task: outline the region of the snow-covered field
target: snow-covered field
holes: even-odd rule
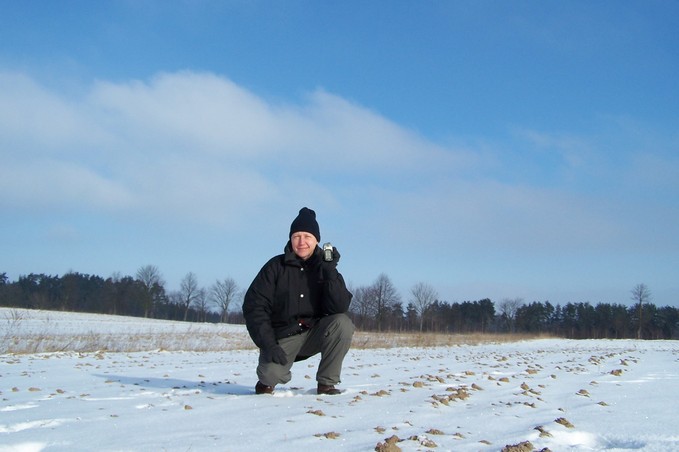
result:
[[[41,335],[44,340],[68,342],[68,337],[90,336],[92,341],[130,340],[131,334],[162,335],[169,346],[146,352],[62,352],[0,355],[0,451],[114,450],[231,451],[256,450],[298,451],[327,450],[370,451],[381,443],[383,450],[405,450],[497,451],[529,440],[533,449],[567,450],[654,451],[679,450],[679,424],[675,410],[679,393],[679,341],[588,340],[580,341],[549,339],[509,343],[427,348],[351,349],[345,362],[341,396],[319,396],[315,394],[316,357],[293,366],[293,380],[270,397],[253,394],[257,353],[248,342],[243,326],[193,325],[159,321],[78,314],[46,313],[0,309],[0,344],[6,351],[7,343]],[[168,351],[187,340],[186,331],[197,338],[232,342],[232,350],[218,351],[208,344],[200,351]]]

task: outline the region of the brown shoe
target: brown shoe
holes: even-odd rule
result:
[[[338,389],[333,385],[328,385],[318,384],[317,389],[317,394],[330,395],[336,395],[341,394],[341,391]]]
[[[273,394],[274,390],[274,386],[269,386],[265,385],[259,381],[258,381],[255,387],[255,390],[256,394]]]

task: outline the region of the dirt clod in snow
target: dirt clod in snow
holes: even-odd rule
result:
[[[380,442],[375,446],[375,451],[380,452],[400,452],[402,449],[396,444],[402,440],[398,436],[394,435],[392,437],[386,438],[384,442]]]
[[[502,452],[531,452],[534,450],[534,446],[529,441],[525,441],[514,445],[509,445],[505,446],[502,450]]]

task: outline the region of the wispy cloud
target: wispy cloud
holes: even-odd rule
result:
[[[219,219],[214,206],[222,206],[224,211],[259,203],[268,204],[295,197],[296,191],[317,192],[327,199],[331,193],[325,183],[329,177],[335,186],[360,180],[368,182],[387,177],[404,177],[424,179],[434,174],[454,173],[467,159],[463,153],[437,145],[369,110],[321,90],[310,93],[297,105],[268,101],[222,77],[203,73],[182,72],[171,74],[161,74],[149,81],[118,82],[98,81],[81,98],[70,98],[61,93],[48,90],[25,75],[4,74],[3,118],[13,118],[3,123],[3,152],[10,164],[4,166],[2,187],[9,198],[23,204],[35,202],[87,207],[93,205],[116,206],[124,209],[189,213],[192,218]]]

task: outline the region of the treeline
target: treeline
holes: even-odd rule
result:
[[[350,314],[358,329],[366,331],[414,331],[448,333],[518,333],[543,334],[575,339],[596,338],[610,338],[679,339],[679,309],[672,307],[657,307],[650,302],[650,291],[642,283],[631,290],[633,305],[601,303],[595,305],[585,302],[552,305],[549,301],[525,303],[520,299],[504,299],[496,304],[487,298],[475,301],[453,302],[442,301],[434,289],[426,283],[418,283],[411,289],[405,302],[387,275],[381,274],[372,285],[349,288],[354,294]],[[186,321],[243,323],[241,305],[243,292],[232,278],[224,278],[205,288],[199,286],[196,276],[190,272],[182,279],[179,290],[166,293],[165,284],[156,266],[140,267],[135,277],[115,275],[108,278],[72,272],[61,276],[30,274],[10,283],[6,273],[0,273],[0,306],[122,315]]]
[[[179,291],[166,292],[164,279],[156,267],[150,265],[139,268],[135,277],[115,275],[105,279],[99,276],[72,272],[60,277],[42,274],[31,274],[19,277],[17,281],[10,282],[5,272],[0,274],[0,306],[48,310],[110,314],[173,320],[201,322],[238,322],[240,315],[230,312],[233,305],[240,295],[238,286],[232,278],[217,281],[208,288],[201,288],[194,273],[189,273],[182,279]]]
[[[652,303],[644,304],[640,335],[639,324],[638,307],[619,304],[600,303],[595,305],[588,303],[568,303],[563,306],[554,305],[549,302],[533,302],[520,306],[512,316],[496,311],[495,306],[489,299],[451,303],[436,300],[426,311],[422,331],[449,333],[503,333],[510,332],[534,334],[541,334],[574,339],[615,339],[632,338],[655,339],[679,339],[679,309],[671,307],[658,308]],[[383,330],[391,330],[396,329],[406,331],[419,330],[420,318],[410,304],[406,309],[405,316],[401,306],[395,305],[389,312]],[[370,329],[377,329],[373,318],[366,319],[354,314],[354,321]]]
[[[449,303],[440,299],[434,288],[425,283],[418,283],[411,289],[404,308],[404,302],[387,275],[381,274],[372,285],[351,288],[354,295],[351,308],[354,323],[362,330],[393,331],[424,331],[446,333],[519,333],[542,334],[575,339],[598,338],[620,339],[627,338],[664,339],[679,339],[679,309],[672,307],[659,308],[650,302],[651,294],[647,286],[639,284],[630,291],[632,305],[601,303],[595,305],[585,302],[552,305],[549,301],[525,303],[520,299],[503,299],[496,305],[489,299]]]

